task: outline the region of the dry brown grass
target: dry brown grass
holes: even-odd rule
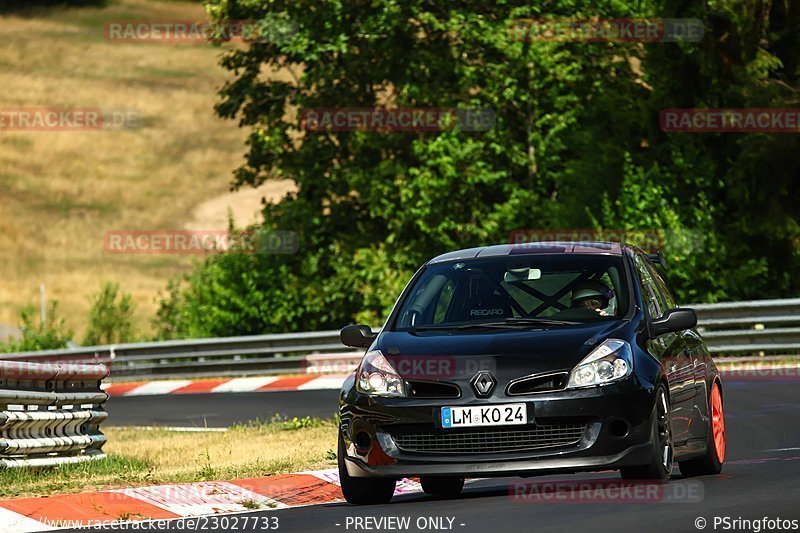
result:
[[[232,428],[227,432],[194,433],[114,427],[103,429],[109,440],[104,449],[109,458],[99,461],[42,470],[14,469],[0,472],[0,498],[23,497],[105,490],[117,488],[180,482],[229,480],[272,475],[312,469],[335,467],[336,427],[334,422],[313,420],[309,426],[289,430],[286,423],[272,423]]]
[[[138,303],[137,322],[146,332],[155,307],[154,299],[169,279],[189,269],[193,258],[177,255],[109,255],[103,251],[103,233],[117,229],[216,229],[226,217],[227,207],[232,206],[241,224],[254,221],[262,194],[276,200],[290,188],[284,182],[236,197],[227,195],[232,171],[243,161],[245,132],[233,122],[214,117],[213,106],[227,74],[216,64],[223,49],[207,44],[123,43],[105,41],[103,30],[106,21],[125,19],[166,20],[203,19],[203,8],[197,3],[118,0],[108,7],[49,11],[38,16],[0,17],[0,86],[3,92],[0,106],[33,106],[94,107],[138,110],[143,119],[143,128],[129,131],[30,132],[0,132],[0,323],[15,324],[21,307],[38,303],[39,283],[46,284],[49,299],[58,299],[69,326],[82,332],[91,294],[96,292],[104,280],[119,281]]]
[[[150,464],[164,478],[192,476],[199,472],[208,472],[208,479],[228,479],[258,475],[285,473],[310,468],[331,466],[331,461],[325,459],[327,452],[336,449],[336,426],[329,421],[315,426],[288,430],[275,423],[246,427],[235,427],[226,432],[192,433],[160,430],[143,431],[133,428],[109,428],[107,452]],[[219,477],[210,474],[218,471]]]

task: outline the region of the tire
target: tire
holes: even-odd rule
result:
[[[442,477],[421,476],[420,481],[423,491],[428,495],[441,498],[452,498],[458,496],[461,492],[463,488],[465,480],[463,477],[446,476]]]
[[[708,441],[705,455],[695,459],[679,462],[680,473],[685,477],[689,477],[705,475],[715,475],[720,473],[724,462],[726,449],[724,416],[721,389],[718,382],[713,383],[708,403],[709,409]]]
[[[664,387],[660,386],[657,391],[655,404],[651,418],[651,438],[652,448],[651,459],[649,464],[624,467],[620,469],[621,478],[626,479],[669,480],[673,467],[674,450],[671,423],[671,412],[668,398]]]
[[[364,505],[385,504],[390,502],[395,490],[396,482],[394,478],[385,478],[353,477],[348,474],[344,458],[345,452],[343,439],[341,435],[339,437],[337,457],[341,489],[344,497],[347,502],[355,505]]]

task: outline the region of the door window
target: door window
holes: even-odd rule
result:
[[[660,317],[665,309],[666,305],[656,288],[654,280],[647,267],[646,260],[638,253],[634,255],[634,262],[642,290],[642,298],[645,306],[651,319],[656,319]]]

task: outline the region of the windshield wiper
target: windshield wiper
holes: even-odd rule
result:
[[[522,317],[514,317],[505,320],[504,323],[519,324],[544,325],[570,325],[581,324],[581,322],[544,318]]]
[[[430,326],[423,326],[411,327],[406,331],[413,333],[419,331],[427,331],[448,330],[456,329],[460,326],[454,325],[451,326],[447,325],[432,325]]]
[[[484,323],[449,325],[423,326],[409,328],[407,331],[411,333],[426,331],[453,331],[457,330],[461,331],[471,329],[494,328],[513,328],[518,327],[522,324],[509,324],[501,322],[486,322]]]
[[[422,326],[410,328],[408,332],[427,331],[454,330],[462,330],[486,328],[516,328],[535,325],[569,325],[580,324],[580,322],[559,320],[543,318],[534,318],[517,317],[507,319],[503,321],[496,321],[467,324],[439,325]]]
[[[470,329],[491,328],[503,327],[504,328],[521,326],[523,324],[518,324],[499,322],[482,322],[484,323],[449,325],[427,326],[412,327],[407,330],[411,333],[422,331],[441,331],[464,330]]]

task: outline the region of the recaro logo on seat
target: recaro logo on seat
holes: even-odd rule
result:
[[[504,313],[503,309],[498,308],[494,309],[473,309],[469,312],[471,316],[484,316],[503,315]]]

